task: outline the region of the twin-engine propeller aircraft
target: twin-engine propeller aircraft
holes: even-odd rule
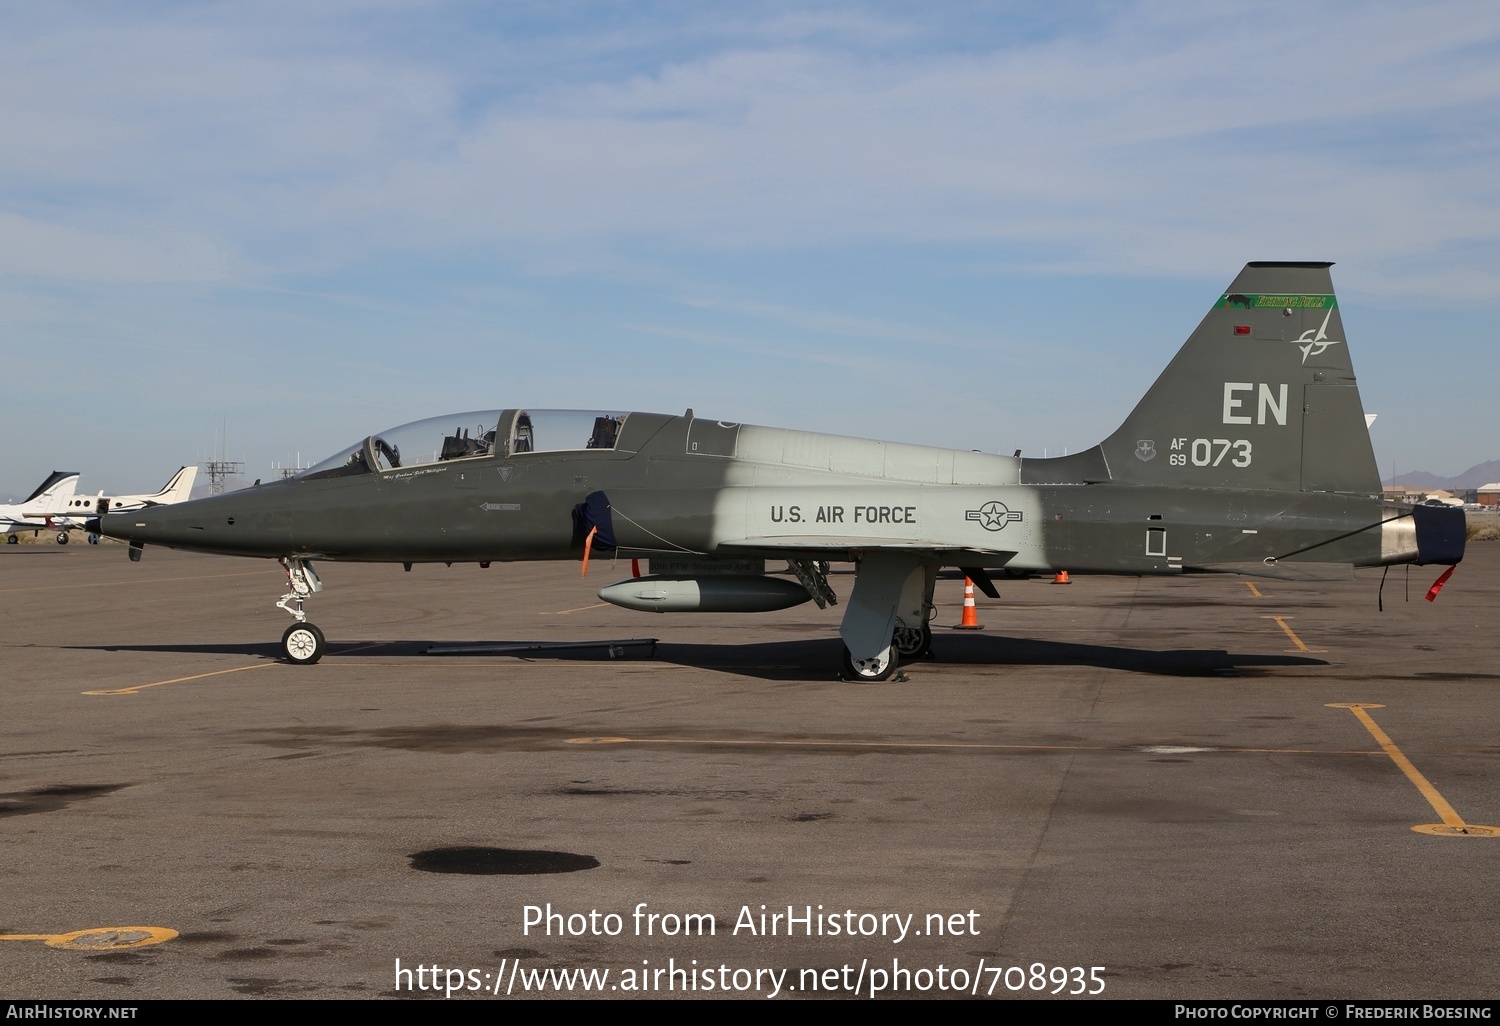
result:
[[[138,511],[148,506],[183,502],[188,499],[197,471],[197,466],[184,466],[178,470],[162,489],[156,493],[107,497],[101,492],[96,496],[76,495],[78,472],[55,472],[23,502],[11,505],[0,505],[0,530],[8,534],[7,542],[17,543],[16,534],[23,531],[57,530],[56,540],[61,546],[68,543],[70,530],[88,528],[90,543],[98,543],[98,517],[105,512]]]
[[[55,519],[64,515],[73,500],[79,473],[55,471],[23,501],[12,504],[0,504],[0,531],[6,534],[8,543],[17,544],[19,531],[52,529]]]
[[[1169,575],[1209,572],[1298,579],[1348,578],[1356,566],[1458,563],[1464,551],[1462,511],[1385,503],[1327,263],[1251,263],[1240,273],[1120,428],[1096,448],[1059,458],[1031,459],[752,426],[692,415],[506,409],[450,415],[371,435],[292,479],[186,503],[101,518],[103,533],[130,541],[133,560],[145,544],[281,560],[291,586],[278,605],[297,619],[281,639],[290,662],[315,663],[325,651],[324,636],[305,616],[304,600],[321,589],[313,559],[403,563],[586,559],[598,551],[650,559],[652,574],[607,586],[598,596],[628,608],[667,611],[766,611],[813,600],[823,607],[838,601],[826,574],[827,561],[855,561],[859,569],[841,624],[846,677],[877,682],[929,647],[935,577],[942,566],[957,566],[993,595],[987,569]],[[788,561],[798,580],[764,574],[767,559]]]
[[[53,519],[51,526],[60,528],[57,538],[58,544],[68,544],[68,530],[87,527],[89,543],[98,543],[99,535],[93,527],[96,517],[107,512],[134,512],[149,506],[180,503],[188,499],[199,469],[194,464],[180,467],[159,492],[109,497],[100,492],[97,496],[74,496],[69,499],[64,510],[65,516]]]

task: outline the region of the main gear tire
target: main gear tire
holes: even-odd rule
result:
[[[930,625],[925,624],[918,628],[899,626],[894,631],[892,643],[902,662],[906,662],[930,656],[932,637]]]
[[[900,661],[894,644],[887,648],[883,657],[860,659],[854,659],[846,646],[843,651],[844,680],[862,683],[879,683],[887,680],[895,673]]]

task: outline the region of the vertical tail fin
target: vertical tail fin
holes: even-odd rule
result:
[[[1122,425],[1101,446],[1110,479],[1137,484],[1377,494],[1381,487],[1329,270],[1330,263],[1253,262],[1246,265]]]
[[[157,504],[174,504],[188,499],[195,480],[198,469],[197,465],[188,465],[180,468],[159,493],[148,497],[148,501]]]
[[[79,476],[78,472],[62,472],[54,471],[28,498],[21,503],[21,516],[39,518],[67,513],[68,504],[74,496]]]

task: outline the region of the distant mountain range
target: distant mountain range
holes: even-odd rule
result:
[[[1387,486],[1398,485],[1411,488],[1429,490],[1435,489],[1458,490],[1477,488],[1500,481],[1500,460],[1493,460],[1476,465],[1454,477],[1443,477],[1424,471],[1413,471],[1404,473],[1383,483]]]

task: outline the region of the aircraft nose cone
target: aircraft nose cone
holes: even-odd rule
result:
[[[172,545],[185,543],[192,536],[191,521],[202,521],[201,517],[190,514],[184,516],[181,506],[157,506],[129,512],[111,514],[96,519],[91,528],[106,536],[141,543],[149,542]]]
[[[97,518],[90,522],[89,529],[108,537],[130,541],[138,541],[155,540],[151,535],[146,516],[146,510]]]
[[[294,518],[285,511],[289,495],[284,490],[250,489],[174,504],[151,505],[136,511],[109,514],[101,518],[102,534],[141,544],[151,544],[189,550],[251,556],[273,556],[285,554],[292,543],[291,528]]]

